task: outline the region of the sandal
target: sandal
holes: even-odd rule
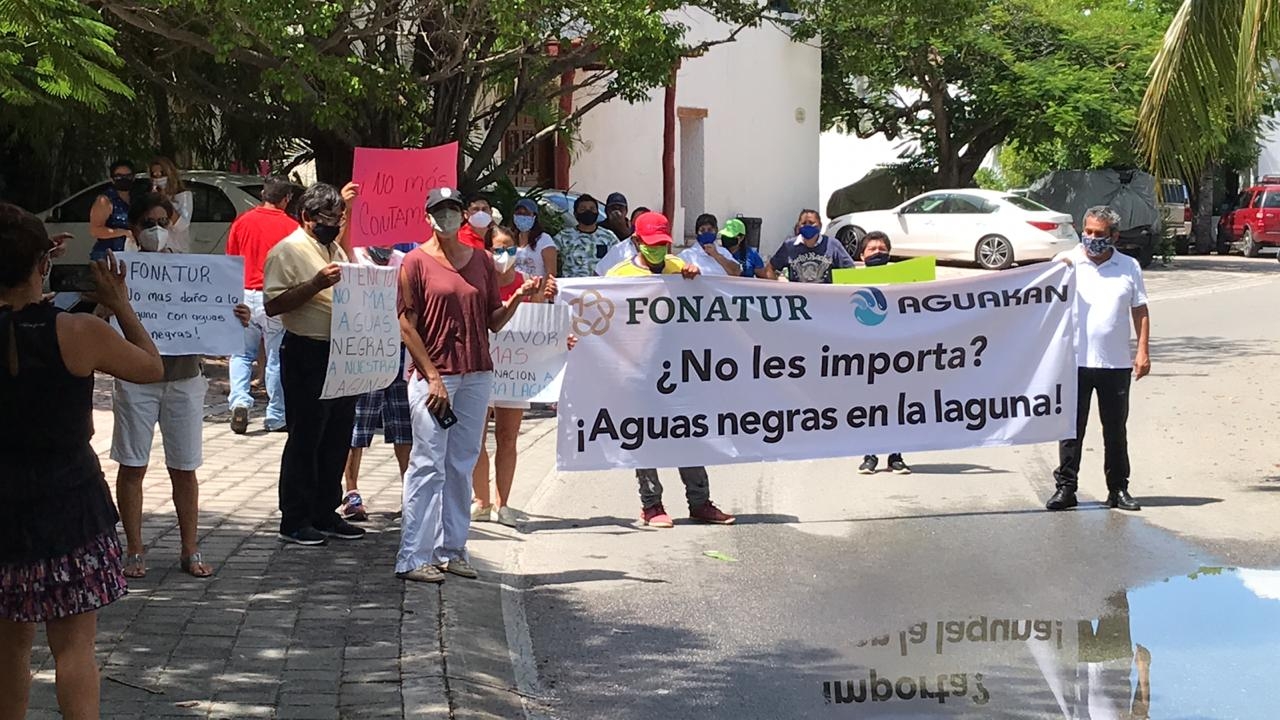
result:
[[[128,554],[123,564],[123,574],[126,578],[139,579],[146,577],[147,569],[145,559],[143,554]]]
[[[201,553],[198,551],[188,556],[181,558],[180,563],[182,570],[193,577],[200,578],[207,578],[213,575],[213,571],[211,567],[204,562]]]

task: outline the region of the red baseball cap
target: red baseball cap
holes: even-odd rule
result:
[[[655,246],[673,244],[668,221],[663,214],[650,211],[642,214],[636,218],[634,225],[634,233],[644,245]]]

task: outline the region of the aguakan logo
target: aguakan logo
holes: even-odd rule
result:
[[[587,290],[579,297],[569,302],[573,313],[572,326],[575,334],[581,337],[591,335],[603,335],[609,330],[615,311],[615,304],[596,290]]]
[[[882,291],[873,287],[857,289],[851,296],[851,302],[854,307],[854,317],[861,324],[867,326],[874,326],[883,322],[887,315],[888,309],[888,302]]]

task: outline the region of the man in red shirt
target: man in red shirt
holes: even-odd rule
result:
[[[488,199],[483,196],[477,195],[470,200],[464,210],[464,222],[458,233],[458,239],[464,244],[476,249],[485,250],[485,238],[489,228],[493,223],[492,207]]]
[[[245,331],[245,343],[241,353],[230,358],[230,385],[231,429],[238,434],[246,433],[253,401],[250,391],[253,365],[264,337],[267,355],[265,371],[268,399],[265,427],[268,432],[284,431],[286,423],[284,397],[280,373],[280,349],[285,331],[279,318],[270,318],[265,314],[263,302],[263,269],[268,252],[280,241],[298,229],[299,224],[284,211],[299,188],[283,178],[271,177],[266,179],[261,196],[262,205],[239,216],[232,225],[228,236],[226,254],[245,258],[244,303],[251,309],[251,320]]]

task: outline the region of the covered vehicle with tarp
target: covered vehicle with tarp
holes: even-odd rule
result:
[[[1076,170],[1054,171],[1035,182],[1029,189],[1028,197],[1054,210],[1071,215],[1078,231],[1083,229],[1084,214],[1091,207],[1102,205],[1109,206],[1120,215],[1120,238],[1117,243],[1118,249],[1138,259],[1141,267],[1146,268],[1153,260],[1161,226],[1161,212],[1157,203],[1155,178],[1151,174],[1135,169],[1103,169],[1086,171]]]

